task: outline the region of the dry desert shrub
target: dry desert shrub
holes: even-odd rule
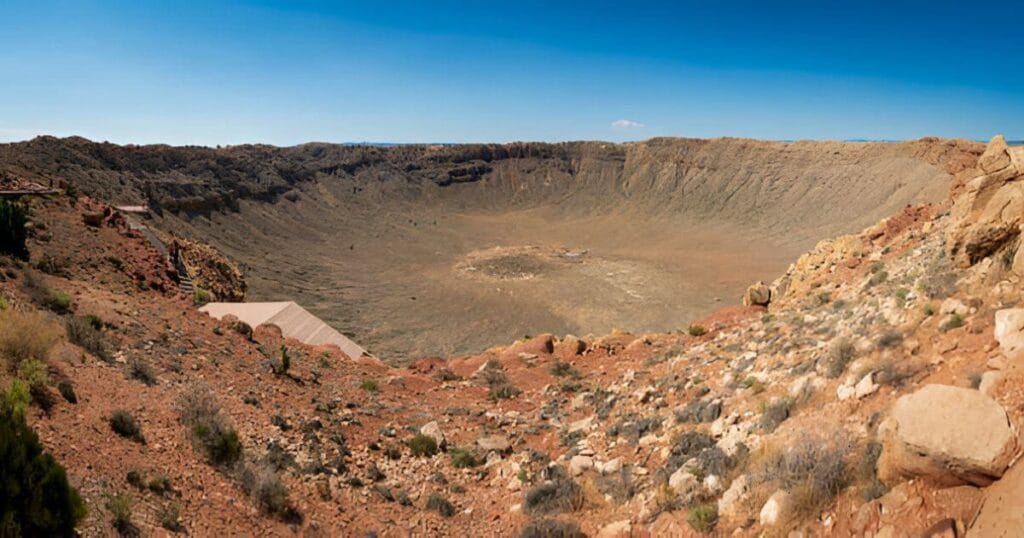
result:
[[[576,482],[567,477],[557,477],[556,479],[537,485],[526,493],[524,509],[529,515],[545,515],[576,511],[582,507],[584,499],[582,490]]]
[[[112,415],[109,421],[112,430],[119,435],[139,443],[144,444],[145,440],[140,427],[137,421],[129,412],[122,410],[117,410]]]
[[[849,459],[853,446],[847,435],[840,431],[828,434],[805,431],[796,434],[794,438],[784,444],[766,444],[757,454],[752,456],[748,469],[751,482],[751,495],[747,501],[752,511],[760,510],[761,506],[773,492],[781,489],[791,494],[793,522],[815,516],[829,505],[834,499],[852,480]]]
[[[262,511],[288,522],[296,522],[301,520],[301,515],[289,499],[287,488],[276,471],[273,465],[263,464],[252,466],[248,465],[242,466],[238,473],[238,477],[243,489],[247,492]]]
[[[112,358],[109,352],[105,337],[99,328],[102,327],[102,323],[96,323],[97,318],[89,317],[69,317],[65,323],[65,328],[69,341],[81,347],[90,353],[107,362],[111,362]]]
[[[240,439],[234,428],[221,411],[221,407],[208,387],[201,385],[196,385],[182,393],[178,400],[179,416],[182,423],[188,428],[194,446],[207,457],[209,462],[223,468],[229,468],[241,459],[243,451]]]
[[[37,312],[21,312],[9,309],[0,312],[0,355],[9,369],[13,370],[18,368],[23,361],[32,358],[42,360],[46,359],[50,351],[60,340],[60,327],[54,323],[44,314]]]
[[[444,517],[451,517],[455,515],[456,509],[454,505],[443,496],[435,492],[430,494],[425,504],[425,508],[437,512]]]
[[[850,361],[854,358],[856,351],[852,342],[846,338],[838,338],[831,343],[828,353],[820,359],[822,372],[825,377],[832,378],[836,378],[842,375]]]
[[[563,521],[555,519],[541,519],[530,523],[525,527],[520,535],[520,538],[582,538],[586,536],[575,523],[567,521]]]

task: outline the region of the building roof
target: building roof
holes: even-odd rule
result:
[[[310,345],[332,344],[338,346],[345,354],[354,359],[361,357],[366,352],[363,348],[294,302],[236,303],[208,303],[199,310],[219,319],[230,314],[254,328],[260,325],[271,324],[279,327],[285,337],[292,338]]]

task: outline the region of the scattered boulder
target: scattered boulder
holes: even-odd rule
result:
[[[595,422],[595,416],[592,415],[587,417],[573,422],[569,424],[568,429],[568,433],[574,433],[580,431],[586,431],[592,428]]]
[[[602,475],[613,475],[620,472],[622,468],[622,458],[614,458],[606,462],[600,466],[600,471]]]
[[[525,340],[514,345],[506,350],[506,354],[514,357],[523,354],[531,354],[535,355],[550,354],[554,351],[554,337],[550,334],[542,334]]]
[[[1002,352],[1010,361],[1024,355],[1024,308],[1001,309],[995,313],[995,322],[994,335],[1000,346]]]
[[[577,476],[588,470],[592,469],[594,466],[594,461],[591,456],[576,455],[570,459],[569,466],[571,473],[575,476]]]
[[[987,396],[991,397],[993,391],[997,385],[1002,379],[1004,375],[1002,371],[996,370],[985,371],[981,376],[981,379],[978,388],[979,391]]]
[[[776,526],[785,523],[789,518],[792,511],[792,499],[791,494],[783,490],[777,490],[768,500],[763,506],[759,514],[759,520],[762,525],[768,527]]]
[[[771,302],[772,296],[772,292],[770,287],[762,281],[760,281],[747,288],[747,289],[743,297],[743,304],[747,306],[766,306]]]
[[[1011,164],[1008,145],[1003,135],[997,134],[991,139],[984,152],[979,158],[978,162],[978,166],[984,173],[989,174],[997,172],[1005,168]]]
[[[587,345],[585,341],[573,335],[567,335],[554,346],[554,353],[560,357],[567,358],[576,356],[582,354],[586,349]]]
[[[598,532],[597,537],[600,538],[617,538],[623,536],[629,536],[631,532],[632,528],[631,524],[629,520],[623,520],[621,521],[614,522],[605,526]]]
[[[685,504],[701,489],[701,482],[696,476],[684,468],[680,468],[673,473],[669,478],[668,484],[679,496]]]
[[[881,387],[873,381],[873,373],[869,373],[862,378],[854,387],[855,395],[857,399],[863,398],[877,391]]]
[[[718,511],[720,516],[724,518],[733,518],[739,516],[739,511],[742,507],[742,502],[749,490],[749,479],[747,475],[740,475],[732,481],[730,485],[722,495],[718,501]]]
[[[880,428],[886,443],[879,464],[879,476],[886,481],[894,481],[905,476],[920,476],[945,485],[958,485],[964,483],[983,486],[1002,476],[1008,466],[1016,447],[1016,441],[1005,411],[998,403],[976,390],[945,385],[930,384],[911,394],[903,396],[896,401],[889,417]]]
[[[949,315],[954,314],[962,316],[966,316],[969,312],[969,308],[960,300],[953,298],[947,298],[942,303],[940,307],[940,314],[945,315]]]
[[[431,438],[436,442],[438,447],[442,449],[446,446],[446,440],[444,435],[437,422],[435,421],[431,421],[420,428],[420,433]]]
[[[476,444],[485,452],[490,452],[507,453],[511,448],[511,443],[507,437],[503,435],[487,435],[477,439]]]

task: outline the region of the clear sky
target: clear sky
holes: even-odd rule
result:
[[[455,142],[533,140],[633,140],[665,135],[698,137],[737,136],[776,139],[902,139],[930,135],[986,139],[998,131],[1010,138],[1024,138],[1024,8],[1017,2],[788,1],[608,2],[389,0],[385,2],[233,1],[193,2],[0,0],[0,140],[23,140],[39,134],[76,135],[122,143],[223,144],[258,142],[287,145],[310,141]]]

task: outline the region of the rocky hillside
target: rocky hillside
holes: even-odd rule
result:
[[[78,526],[81,533],[320,535],[676,536],[733,535],[1014,536],[1024,527],[1017,504],[1024,485],[1019,459],[1024,411],[1022,272],[1019,250],[1024,153],[998,138],[949,182],[950,198],[902,208],[864,230],[819,242],[773,282],[750,287],[743,306],[730,306],[671,332],[584,336],[540,334],[473,355],[419,360],[404,369],[283,340],[269,327],[250,328],[205,317],[175,287],[161,258],[143,239],[111,218],[97,226],[84,223],[100,202],[64,199],[32,202],[28,262],[2,258],[3,327],[29,327],[21,333],[0,330],[5,388],[17,377],[35,387],[28,420],[84,498],[89,512]],[[34,348],[46,371],[15,364],[24,334],[52,336]]]

